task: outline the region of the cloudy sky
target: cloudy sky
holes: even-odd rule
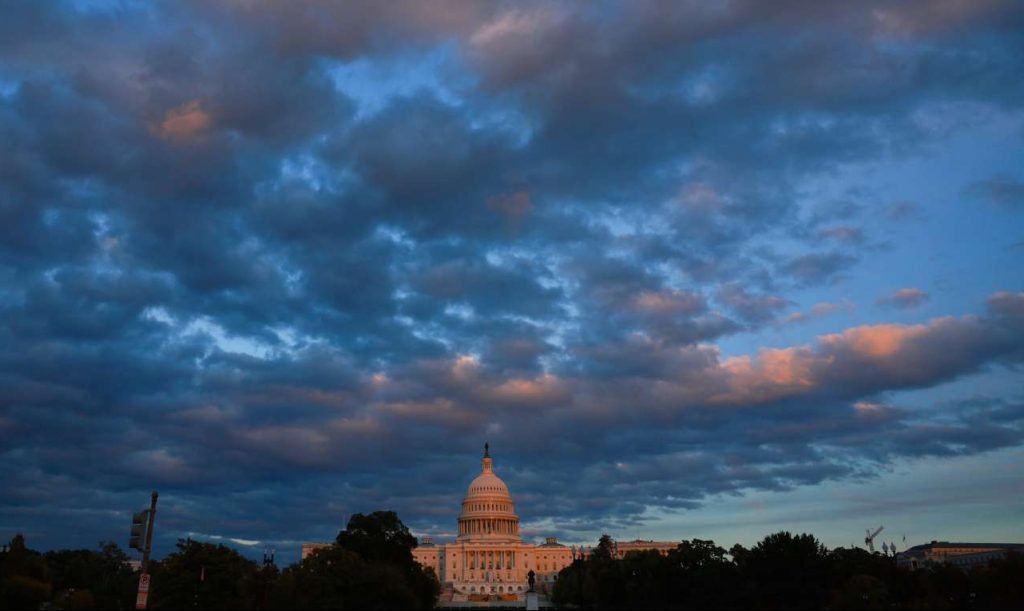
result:
[[[862,540],[865,527],[885,524],[889,540],[1024,540],[1024,101],[1024,8],[1019,2],[825,3],[117,2],[4,2],[0,36],[0,538],[22,531],[39,550],[126,540],[130,514],[159,489],[158,556],[180,536],[231,542],[254,554],[270,543],[291,561],[300,542],[332,539],[351,513],[393,508],[416,533],[449,536],[485,440],[514,495],[526,536],[592,542],[599,535],[750,543],[779,528],[813,532],[833,547]]]

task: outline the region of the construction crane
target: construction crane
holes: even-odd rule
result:
[[[873,531],[870,529],[866,529],[866,536],[864,541],[868,548],[871,553],[874,553],[875,551],[873,543],[874,538],[885,528],[881,524],[878,528]]]

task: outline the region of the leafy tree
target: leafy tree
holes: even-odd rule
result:
[[[359,586],[358,580],[363,571],[365,563],[358,554],[333,544],[328,548],[320,549],[311,554],[300,563],[287,568],[282,573],[272,598],[272,607],[277,608],[340,609],[353,607],[352,594]]]
[[[257,565],[229,547],[186,539],[177,541],[177,550],[162,561],[152,564],[151,608],[166,608],[235,609],[254,607],[257,599]]]
[[[881,609],[888,608],[890,599],[887,584],[881,579],[872,575],[858,574],[849,578],[843,588],[833,596],[832,608],[839,609]]]
[[[101,542],[99,550],[62,550],[47,552],[44,557],[51,574],[56,606],[63,608],[131,608],[134,603],[138,578],[128,563],[129,557],[114,542]]]
[[[745,565],[746,561],[749,557],[750,551],[743,546],[737,543],[731,547],[728,553],[731,558],[733,563],[741,567]]]
[[[591,586],[591,593],[586,597],[588,602],[599,608],[624,608],[627,604],[626,580],[619,561],[616,555],[614,542],[609,535],[602,535],[597,545],[592,551],[586,563],[588,573],[586,582]]]
[[[709,540],[694,539],[690,541],[682,541],[677,548],[669,553],[667,559],[671,567],[671,599],[675,605],[684,608],[731,607],[740,603],[740,594],[737,590],[737,586],[740,582],[739,568],[726,557],[726,551]]]
[[[805,608],[821,608],[827,603],[828,557],[827,550],[816,538],[809,534],[793,535],[788,532],[780,532],[768,536],[752,548],[743,562],[743,572],[757,594],[760,602],[770,607]]]
[[[720,565],[727,562],[725,549],[717,546],[710,540],[694,539],[690,541],[683,541],[668,555],[674,564],[678,564],[679,568],[686,572],[696,572],[708,567]]]
[[[66,610],[81,610],[101,608],[105,608],[98,605],[94,596],[90,589],[68,589],[61,592],[54,597],[54,606],[59,609]]]
[[[356,553],[371,566],[366,579],[388,580],[391,584],[382,586],[396,588],[395,577],[406,587],[418,606],[432,607],[440,591],[440,584],[432,570],[425,570],[413,559],[412,550],[418,545],[416,540],[394,511],[377,511],[367,515],[357,513],[351,516],[345,530],[341,531],[337,538],[337,545]]]
[[[281,577],[281,573],[275,565],[272,564],[261,567],[257,570],[255,581],[255,609],[261,609],[272,608],[273,593],[278,589],[278,583]]]
[[[588,559],[598,563],[609,562],[616,559],[615,548],[615,544],[612,538],[608,534],[603,534],[599,539],[598,545],[592,549]]]
[[[366,560],[407,565],[414,563],[411,550],[417,546],[417,541],[393,511],[377,511],[368,515],[358,514],[352,515],[345,529],[338,534],[336,542],[339,546],[354,552]]]
[[[993,562],[987,566],[974,567],[969,574],[969,584],[968,601],[976,606],[984,608],[1024,608],[1024,555],[1010,552],[1005,559]]]
[[[620,573],[624,581],[624,594],[631,608],[646,609],[666,609],[673,600],[671,588],[672,580],[671,575],[673,567],[670,561],[655,550],[629,551],[621,561]]]
[[[368,515],[354,513],[344,530],[339,533],[335,544],[312,554],[299,564],[288,568],[282,573],[274,590],[272,605],[281,608],[358,608],[379,609],[402,608],[432,608],[441,588],[432,570],[425,570],[413,560],[412,551],[417,542],[394,511],[379,511]]]
[[[45,560],[39,552],[27,548],[23,535],[18,534],[11,540],[6,553],[0,554],[0,609],[14,609],[37,608],[51,597],[52,589]]]
[[[570,605],[580,607],[586,607],[593,606],[592,598],[594,589],[592,583],[583,583],[589,579],[585,560],[576,559],[573,563],[560,571],[552,589],[552,601],[559,606]],[[584,596],[588,594],[591,598]]]
[[[423,571],[410,572],[408,568],[394,563],[369,562],[354,552],[336,545],[316,551],[300,563],[284,570],[272,599],[272,605],[276,608],[341,609],[349,608],[368,609],[415,608],[432,608],[439,591],[435,577]]]

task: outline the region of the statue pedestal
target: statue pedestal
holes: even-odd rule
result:
[[[526,609],[529,611],[534,611],[539,609],[538,598],[538,594],[535,592],[526,592]]]

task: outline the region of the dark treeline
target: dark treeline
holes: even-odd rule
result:
[[[129,557],[115,543],[103,542],[98,550],[57,550],[43,554],[27,548],[23,536],[17,535],[11,540],[5,553],[0,553],[0,609],[36,609],[47,603],[56,609],[130,609],[134,607],[138,576],[128,564]]]
[[[578,561],[560,572],[552,596],[559,605],[591,608],[670,609],[718,608],[875,609],[904,608],[921,609],[980,608],[1024,608],[1024,558],[1013,553],[1005,560],[966,572],[945,563],[914,571],[898,568],[893,557],[854,548],[826,549],[814,536],[782,532],[770,535],[749,550],[738,545],[727,551],[710,541],[696,539],[683,542],[665,557],[654,551],[627,553],[623,559],[615,558],[613,541],[605,535],[586,561]]]
[[[553,591],[554,602],[562,606],[593,608],[835,608],[1024,608],[1024,558],[1012,554],[1005,560],[966,572],[946,564],[913,571],[897,568],[893,558],[856,549],[827,549],[812,536],[783,533],[768,536],[749,550],[737,545],[727,551],[708,540],[685,541],[665,557],[655,552],[630,553],[616,560],[612,540],[605,535],[589,557],[561,571]],[[175,552],[152,564],[151,609],[258,609],[431,608],[440,590],[436,575],[414,563],[411,552],[417,543],[395,513],[354,514],[334,544],[283,570],[253,562],[227,546],[180,539]],[[103,543],[98,550],[61,550],[41,553],[28,549],[19,535],[0,556],[0,609],[133,609],[139,575],[128,566],[128,556],[113,543]]]
[[[149,602],[149,609],[409,609],[433,607],[440,588],[433,570],[423,570],[411,557],[416,541],[394,512],[375,512],[368,515],[354,514],[331,547],[322,549],[301,562],[282,569],[253,562],[227,546],[179,539],[176,551],[161,560],[151,562],[152,587]],[[64,609],[133,609],[139,576],[128,566],[128,556],[113,543],[103,543],[100,550],[62,550],[42,554],[27,548],[21,535],[12,540],[8,553],[0,554],[0,609],[34,609],[44,607]]]

